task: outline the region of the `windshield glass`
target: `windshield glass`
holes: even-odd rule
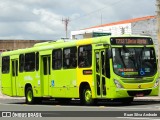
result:
[[[123,77],[138,77],[149,76],[153,76],[155,73],[157,69],[156,60],[154,49],[154,48],[143,47],[141,48],[132,48],[122,47],[120,48],[112,48],[113,58],[113,62],[114,72],[118,75],[122,76]]]

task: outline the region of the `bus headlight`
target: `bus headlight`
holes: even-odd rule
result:
[[[159,84],[159,80],[158,78],[154,84],[153,88],[156,88]]]
[[[123,87],[119,81],[114,79],[114,82],[117,88],[123,88]]]

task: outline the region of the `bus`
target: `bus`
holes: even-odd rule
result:
[[[76,99],[80,100],[80,103],[84,105],[92,105],[101,100],[119,100],[123,103],[127,104],[131,103],[134,99],[134,97],[153,96],[158,96],[159,92],[158,66],[158,62],[156,58],[155,46],[154,45],[151,37],[147,36],[135,35],[122,35],[118,36],[107,36],[77,40],[62,40],[52,41],[41,43],[36,43],[32,48],[21,49],[5,52],[2,53],[2,64],[1,89],[2,93],[9,96],[18,97],[26,97],[26,103],[29,104],[40,102],[45,98],[50,98],[64,102],[70,102],[71,99]]]

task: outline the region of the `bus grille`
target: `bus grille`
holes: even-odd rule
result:
[[[146,79],[148,80],[144,79],[146,80],[142,79],[132,79],[134,80],[127,79],[123,79],[121,80],[125,83],[146,83],[151,82],[155,79]]]
[[[150,94],[151,92],[151,90],[143,90],[141,91],[127,91],[128,95],[131,96],[136,96],[138,94],[143,94],[145,96]]]

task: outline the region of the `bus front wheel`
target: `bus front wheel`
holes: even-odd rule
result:
[[[28,87],[26,90],[26,94],[25,95],[26,99],[26,103],[29,104],[33,104],[34,102],[34,100],[33,91],[31,87]]]
[[[94,103],[94,99],[92,97],[92,93],[90,88],[89,87],[85,87],[82,92],[80,100],[81,102],[81,104],[86,105],[92,105]]]

